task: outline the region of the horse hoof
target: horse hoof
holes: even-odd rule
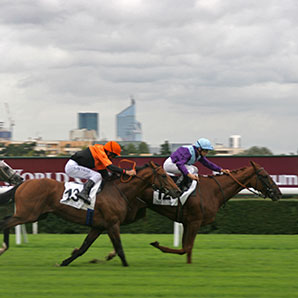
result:
[[[95,259],[92,259],[92,260],[88,262],[92,264],[104,263],[104,261],[103,260]]]
[[[159,246],[159,242],[157,241],[153,242],[149,244],[155,247],[158,247]]]
[[[7,245],[4,243],[3,242],[2,248],[0,250],[0,255],[2,255],[7,249]]]
[[[117,252],[113,251],[109,253],[105,258],[106,261],[112,260],[116,255],[116,253]]]
[[[60,267],[64,267],[68,265],[70,263],[66,263],[64,260],[59,266]]]

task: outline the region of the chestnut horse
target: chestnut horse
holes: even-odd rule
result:
[[[165,172],[162,167],[151,162],[137,171],[137,175],[123,183],[119,178],[106,182],[102,190],[97,196],[91,228],[80,249],[75,249],[70,257],[64,260],[61,264],[62,267],[67,265],[87,251],[87,250],[102,232],[107,231],[114,248],[121,260],[123,266],[128,266],[121,243],[120,234],[120,225],[129,223],[136,220],[140,217],[144,217],[144,209],[139,208],[144,204],[136,199],[136,198],[153,187],[169,194],[174,197],[179,197],[180,190],[169,176]],[[0,255],[8,249],[9,245],[9,229],[17,225],[21,224],[34,222],[48,213],[53,213],[67,220],[80,224],[86,224],[87,211],[73,208],[60,203],[64,189],[64,184],[51,179],[36,179],[32,180],[28,180],[16,186],[7,192],[0,195],[0,204],[4,204],[15,200],[15,214],[1,222],[0,226],[4,231],[4,241],[3,246],[0,250]]]
[[[278,187],[266,171],[266,170],[252,161],[250,166],[238,170],[234,170],[229,174],[217,175],[213,175],[206,177],[200,175],[200,180],[193,194],[191,195],[183,206],[166,206],[153,204],[153,190],[148,188],[141,198],[148,207],[158,213],[167,217],[172,220],[183,224],[183,228],[182,249],[174,249],[162,246],[156,241],[150,244],[165,253],[172,253],[182,255],[187,254],[187,263],[191,263],[192,251],[195,238],[201,226],[209,224],[213,222],[220,207],[224,205],[228,200],[245,188],[252,188],[260,192],[261,194],[254,192],[254,193],[264,197],[268,197],[275,201],[281,199],[281,193]],[[106,256],[108,260],[112,259],[115,255],[115,251]]]

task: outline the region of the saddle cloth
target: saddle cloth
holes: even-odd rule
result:
[[[0,186],[0,194],[4,193],[8,191],[14,187],[15,186]]]
[[[90,192],[89,196],[91,201],[90,205],[86,204],[83,200],[79,199],[76,195],[83,189],[83,184],[79,184],[75,182],[66,182],[64,185],[65,188],[63,194],[62,198],[60,201],[60,203],[73,207],[77,209],[87,210],[89,209],[94,210],[95,203],[96,199],[96,194],[99,187],[100,182],[94,185]]]
[[[153,192],[153,204],[157,205],[170,206],[178,206],[178,199],[179,199],[182,205],[184,205],[189,197],[196,188],[197,184],[197,180],[193,180],[191,185],[190,185],[189,189],[184,192],[179,198],[172,198],[172,197],[163,193],[160,193],[158,190]]]

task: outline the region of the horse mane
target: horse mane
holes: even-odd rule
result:
[[[138,172],[150,166],[148,165],[150,164],[146,164],[142,166],[137,166],[135,170],[137,171],[135,172]]]
[[[228,174],[215,173],[217,174],[212,174],[204,176],[205,175],[200,175],[200,177],[203,177],[212,179],[214,177],[219,177],[223,176],[223,177],[227,175]],[[230,170],[230,173],[233,174],[237,174],[239,172],[243,171],[247,169],[247,167],[242,167],[242,168]]]
[[[121,178],[121,175],[117,173],[111,173],[113,174],[107,177],[108,178],[103,179],[102,187],[103,187],[105,183],[117,180]],[[136,167],[136,171],[137,173],[142,170],[151,166],[147,163],[145,165]]]
[[[147,163],[142,166],[137,166],[136,168],[136,172],[140,172],[139,171],[144,169],[150,167],[149,163]],[[156,165],[158,166],[157,163]]]
[[[112,173],[112,174],[102,180],[103,182],[103,183],[116,180],[120,178],[120,175],[116,173]]]

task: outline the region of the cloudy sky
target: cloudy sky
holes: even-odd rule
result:
[[[16,123],[14,130],[14,139],[21,140],[39,136],[46,140],[69,139],[69,130],[77,128],[77,111],[99,112],[100,116],[100,137],[110,139],[116,138],[115,115],[129,105],[131,94],[136,99],[137,119],[143,124],[143,140],[152,145],[158,145],[167,140],[171,142],[192,142],[201,137],[207,137],[213,142],[228,144],[229,135],[241,134],[243,147],[248,148],[254,145],[267,147],[275,153],[297,153],[298,147],[298,0],[292,0],[143,0],[95,0],[91,1],[71,0],[0,0],[0,119],[8,122],[3,102],[8,102],[12,116]]]

